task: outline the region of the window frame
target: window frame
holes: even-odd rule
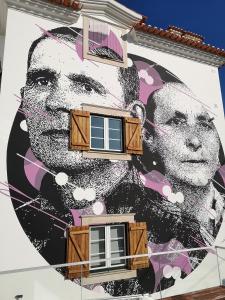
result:
[[[118,117],[108,116],[90,113],[90,150],[93,151],[104,151],[112,153],[124,153],[124,121],[122,117]],[[98,148],[92,147],[92,138],[95,138],[100,139],[102,138],[94,137],[92,136],[91,131],[92,133],[92,128],[101,128],[99,127],[92,126],[92,117],[96,117],[101,118],[104,120],[103,123],[103,136],[104,148]],[[109,120],[113,120],[112,119],[120,120],[120,139],[110,139],[110,134]],[[109,146],[109,141],[112,140],[116,140],[120,141],[121,149],[111,149]],[[114,129],[112,130],[116,130],[118,129]]]
[[[116,223],[112,224],[94,225],[90,226],[90,230],[89,249],[89,255],[90,261],[92,261],[91,257],[94,256],[98,255],[105,254],[104,258],[102,259],[108,259],[104,262],[104,266],[96,267],[91,267],[91,263],[90,266],[90,271],[91,273],[96,272],[104,272],[105,270],[126,269],[127,267],[127,261],[125,258],[124,263],[116,264],[113,265],[113,261],[109,259],[112,258],[112,254],[116,253],[123,252],[122,256],[126,256],[127,254],[127,236],[126,232],[127,230],[126,226],[127,227],[125,223]],[[101,227],[105,229],[104,234],[105,234],[104,239],[95,240],[94,241],[94,242],[98,241],[100,242],[103,240],[105,241],[105,250],[104,252],[94,253],[94,255],[92,255],[91,249],[91,245],[93,241],[91,238],[91,229],[99,228]],[[123,237],[113,238],[112,240],[111,233],[111,228],[113,228],[114,227],[123,227]],[[112,251],[111,242],[116,240],[120,240],[123,239],[123,250],[116,251]],[[120,256],[118,256],[118,261],[119,259],[120,261]]]
[[[121,45],[123,49],[123,61],[120,61],[112,59],[107,58],[103,58],[99,56],[91,54],[89,51],[89,19],[94,20],[98,22],[107,23],[103,20],[101,20],[92,16],[92,17],[84,15],[83,16],[83,57],[86,59],[108,64],[112,65],[126,68],[128,67],[127,48],[127,42],[123,39],[121,37]],[[126,34],[126,30],[120,26],[117,25],[113,23],[107,22],[108,26],[114,27],[120,30],[121,32],[121,36],[125,35]]]

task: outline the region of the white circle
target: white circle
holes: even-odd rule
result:
[[[93,291],[98,293],[105,294],[105,290],[102,286],[98,285],[94,287],[93,290]]]
[[[162,189],[163,196],[164,195],[168,197],[172,192],[171,187],[167,185],[164,185]]]
[[[57,184],[61,186],[66,184],[68,181],[68,175],[66,173],[62,172],[58,173],[55,177],[55,180]]]
[[[177,279],[181,277],[181,271],[180,267],[176,266],[173,268],[172,278],[173,277],[175,279]]]
[[[87,201],[91,201],[95,200],[96,196],[96,193],[94,189],[92,188],[87,188],[84,192],[84,197]]]
[[[168,200],[172,203],[176,203],[176,194],[174,193],[172,193],[168,195]]]
[[[156,166],[157,164],[157,162],[155,161],[153,161],[153,165]]]
[[[128,58],[127,63],[128,67],[131,67],[133,64],[133,60],[132,62],[131,58]]]
[[[165,278],[170,278],[171,277],[173,273],[173,269],[170,265],[166,265],[163,269],[163,274]]]
[[[73,195],[74,199],[80,201],[84,199],[84,190],[83,189],[78,187],[79,188],[75,188],[74,192],[73,190]]]
[[[210,213],[209,218],[213,220],[216,218],[217,214],[217,213],[214,209],[210,209],[209,212]]]
[[[176,195],[176,201],[179,203],[183,203],[184,201],[184,196],[182,192],[177,192]]]
[[[27,125],[26,120],[22,120],[20,124],[20,128],[24,131],[27,132],[28,130],[28,129]]]
[[[104,209],[104,207],[102,203],[103,202],[98,201],[94,203],[92,207],[93,209],[93,211],[95,215],[99,215],[103,213]]]

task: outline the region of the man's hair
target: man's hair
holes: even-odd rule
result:
[[[134,101],[139,99],[139,83],[138,72],[134,63],[131,67],[125,68],[120,67],[118,71],[118,79],[121,85],[123,92],[125,103],[127,105],[131,104]],[[34,41],[31,46],[29,50],[28,56],[27,67],[29,69],[31,63],[32,55],[35,49],[42,40],[49,38],[62,40],[76,43],[78,39],[81,44],[82,42],[82,37],[83,33],[82,29],[80,29],[73,27],[59,27],[46,32],[39,38]],[[114,60],[118,58],[118,54],[110,48],[107,48],[107,58]],[[106,47],[99,47],[95,49],[97,50],[92,50],[92,54],[101,54],[101,51],[105,53]],[[74,52],[75,50],[75,44],[74,46]]]

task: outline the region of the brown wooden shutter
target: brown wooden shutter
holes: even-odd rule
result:
[[[142,138],[141,133],[141,122],[139,118],[131,118],[127,117],[126,119],[125,117],[125,148],[127,153],[132,154],[136,154],[140,155],[143,154]]]
[[[70,149],[75,150],[90,150],[90,112],[77,110],[71,110],[70,119]]]
[[[89,226],[73,226],[68,229],[67,248],[67,263],[89,261]],[[76,278],[80,278],[81,276],[86,277],[89,275],[89,264],[84,264],[81,266],[82,265],[76,266],[69,266],[67,270],[67,278],[72,279]]]
[[[148,252],[147,243],[148,245],[147,236],[147,227],[145,222],[138,222],[136,223],[129,223],[128,226],[128,231],[129,241],[128,245],[129,251],[129,255],[147,254]],[[144,256],[146,257],[142,257],[129,259],[129,268],[133,270],[134,269],[146,268],[149,267],[149,260],[148,256]]]

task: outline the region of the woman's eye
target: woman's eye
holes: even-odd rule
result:
[[[51,86],[52,82],[51,80],[45,77],[40,77],[36,79],[35,82],[37,85],[42,86]]]
[[[180,118],[173,118],[169,120],[165,123],[167,124],[170,125],[181,125],[185,124],[185,120]]]
[[[205,128],[208,129],[213,129],[213,123],[205,121],[206,122],[200,122],[200,126]]]

